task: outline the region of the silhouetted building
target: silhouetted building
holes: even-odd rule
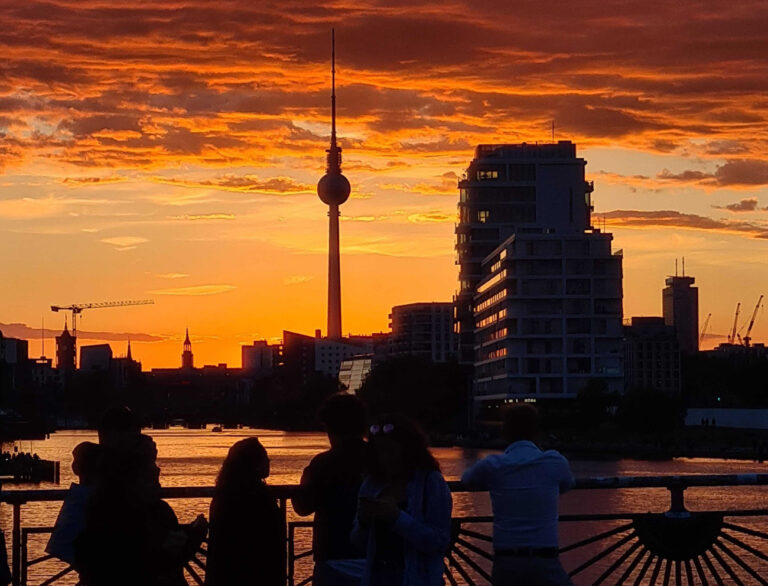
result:
[[[372,352],[372,341],[369,336],[364,339],[359,339],[343,338],[339,339],[321,338],[315,338],[315,370],[332,377],[337,377],[343,361],[351,357],[359,354]]]
[[[323,338],[318,329],[314,337],[287,331],[283,331],[282,364],[285,372],[289,377],[302,384],[307,383],[315,373],[321,373],[334,378],[338,377],[342,362],[347,359],[362,354],[377,354],[383,356],[389,337],[385,334],[376,334],[369,336],[350,336],[338,339]]]
[[[52,359],[42,356],[31,361],[31,380],[34,388],[40,391],[48,389],[56,389],[60,384],[60,379],[58,370],[54,368]]]
[[[682,275],[684,276],[671,276],[666,279],[666,286],[663,290],[663,314],[665,323],[676,328],[680,349],[683,353],[690,354],[698,351],[699,345],[698,300],[698,288],[692,286],[695,281],[694,277]]]
[[[678,395],[681,389],[681,356],[675,327],[666,325],[663,317],[633,317],[630,325],[624,327],[624,348],[625,352],[624,365],[626,390],[655,390]]]
[[[80,372],[109,372],[111,362],[113,357],[112,350],[109,344],[100,344],[96,345],[81,346],[80,351]]]
[[[74,371],[75,367],[76,353],[76,339],[69,331],[65,322],[65,327],[61,335],[55,337],[56,347],[56,365],[60,372],[69,372]]]
[[[29,378],[28,340],[4,337],[0,331],[0,405],[18,402],[19,395]]]
[[[459,266],[459,289],[455,298],[456,310],[456,328],[459,338],[459,356],[461,362],[472,363],[475,355],[473,304],[477,286],[483,275],[481,265],[484,259],[512,235],[528,231],[536,233],[580,233],[590,228],[592,184],[585,181],[585,160],[576,157],[575,145],[569,141],[561,141],[555,144],[525,144],[479,145],[464,178],[459,183],[459,221],[456,227],[457,262]]]
[[[244,345],[241,347],[242,365],[243,370],[252,375],[265,375],[271,372],[278,362],[279,355],[278,346],[268,344],[266,340],[255,341],[250,345]]]
[[[142,367],[140,362],[133,359],[132,354],[130,341],[128,341],[126,356],[113,357],[110,363],[110,372],[113,384],[118,389],[126,389],[135,386],[141,376]]]
[[[575,397],[591,379],[602,379],[610,391],[621,392],[624,386],[622,366],[622,255],[611,251],[612,235],[595,230],[581,233],[520,233],[510,237],[482,262],[484,278],[479,282],[475,299],[475,399],[477,408],[494,407],[507,400]]]
[[[456,358],[456,337],[453,326],[453,302],[432,302],[430,303],[415,303],[393,307],[389,317],[391,330],[390,349],[391,354],[398,355],[412,355],[425,357],[435,362],[444,362]]]
[[[305,335],[288,331],[283,331],[283,355],[282,359],[285,372],[289,379],[296,381],[301,384],[308,382],[315,372],[315,337]]]
[[[327,334],[329,339],[340,339],[342,335],[341,316],[340,256],[339,249],[339,207],[348,199],[351,189],[350,183],[342,173],[341,169],[342,159],[342,148],[337,144],[336,127],[335,63],[335,45],[332,54],[331,130],[330,146],[327,151],[327,162],[326,173],[317,184],[317,193],[322,202],[329,206],[328,216],[329,222],[328,285]]]
[[[181,368],[185,370],[190,370],[194,369],[194,361],[191,342],[189,336],[188,327],[186,330],[186,336],[183,344],[182,363]]]

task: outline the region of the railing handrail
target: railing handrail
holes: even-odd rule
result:
[[[768,485],[768,474],[722,474],[720,475],[691,475],[645,476],[587,477],[577,479],[574,488],[582,490],[591,489],[660,488],[684,489],[693,487],[730,486],[759,486]],[[31,502],[62,501],[69,489],[36,489],[4,490],[0,489],[0,502],[11,504]],[[187,486],[185,487],[164,487],[161,491],[162,498],[172,499],[183,498],[212,498],[215,490],[213,486]],[[285,499],[291,498],[299,489],[299,485],[280,484],[268,486],[276,498]],[[482,490],[466,486],[459,481],[448,481],[449,486],[453,492],[482,492]]]

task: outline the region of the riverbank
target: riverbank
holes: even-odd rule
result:
[[[628,432],[614,428],[604,428],[596,430],[552,430],[541,438],[539,442],[542,448],[558,450],[570,459],[616,460],[626,458],[651,461],[678,458],[712,458],[728,460],[744,460],[760,462],[768,460],[768,431],[710,427],[688,427],[662,433],[646,433]],[[452,439],[443,436],[435,438],[435,445],[491,450],[503,450],[507,445],[500,439],[480,436],[460,436]]]

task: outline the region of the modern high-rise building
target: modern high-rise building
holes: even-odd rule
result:
[[[390,316],[391,335],[390,340],[390,353],[394,355],[412,355],[425,357],[434,362],[445,362],[456,358],[456,336],[453,329],[453,302],[425,302],[397,306],[393,307]]]
[[[455,316],[461,361],[474,363],[475,411],[480,417],[507,401],[573,397],[593,379],[600,379],[612,390],[623,390],[622,351],[622,254],[612,252],[612,236],[590,226],[592,184],[585,180],[585,160],[577,157],[574,143],[562,141],[555,144],[479,145],[464,179],[460,181],[459,222],[456,229],[460,287],[455,300]]]
[[[684,354],[691,354],[697,352],[699,348],[698,295],[698,288],[693,286],[696,278],[684,275],[682,276],[671,276],[666,279],[666,286],[662,291],[663,307],[663,315],[665,323],[676,328],[680,349]]]
[[[341,171],[342,155],[342,148],[337,144],[336,127],[335,63],[335,43],[333,43],[332,54],[331,132],[330,147],[327,151],[327,164],[326,173],[319,181],[317,187],[318,196],[329,208],[328,293],[327,326],[327,337],[336,340],[342,337],[341,314],[340,257],[339,246],[339,207],[348,199],[351,189],[350,183]]]
[[[455,300],[455,317],[461,363],[473,363],[474,356],[473,298],[482,275],[481,262],[510,236],[528,231],[540,233],[582,232],[590,227],[591,200],[592,184],[584,180],[585,160],[576,157],[575,145],[569,141],[561,141],[555,144],[525,144],[479,145],[463,179],[459,183],[458,223],[456,227],[457,262],[459,266],[459,287]]]

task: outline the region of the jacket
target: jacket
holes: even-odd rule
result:
[[[400,513],[392,528],[404,541],[404,569],[402,586],[443,586],[444,558],[451,546],[451,528],[452,496],[449,488],[439,471],[417,471],[407,485],[407,508]],[[376,555],[376,543],[375,532],[361,525],[356,517],[351,534],[352,541],[362,550],[366,552],[366,562],[361,586],[366,586],[370,584],[372,566]],[[384,488],[382,484],[369,477],[364,480],[359,493],[360,497],[378,497]]]

